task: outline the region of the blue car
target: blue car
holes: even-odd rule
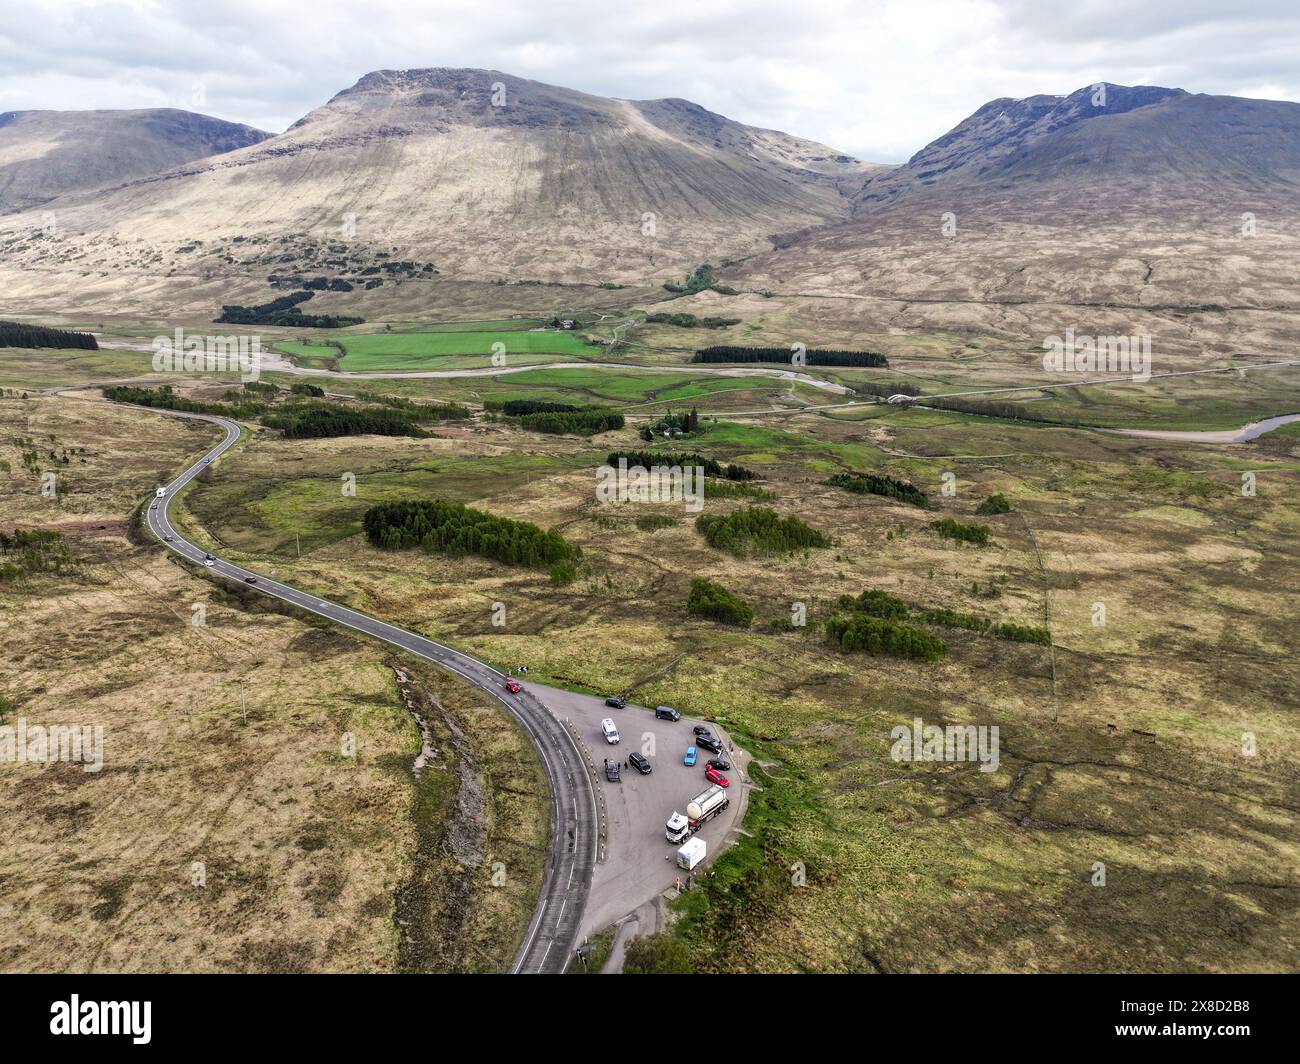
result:
[[[697,762],[697,748],[694,746],[689,746],[686,751],[683,759],[686,766],[695,766]]]

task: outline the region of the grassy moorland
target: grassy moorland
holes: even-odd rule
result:
[[[476,691],[347,633],[270,608],[265,599],[205,579],[133,532],[132,514],[142,499],[215,438],[215,430],[79,397],[0,399],[0,530],[42,528],[63,536],[72,565],[0,580],[6,664],[0,686],[8,723],[101,725],[105,736],[103,771],[85,774],[76,764],[7,766],[0,811],[9,826],[0,865],[7,909],[0,945],[0,968],[31,971],[284,971],[501,970],[508,964],[535,901],[549,812],[535,755],[520,731]],[[482,832],[458,850],[445,844],[463,788],[480,797]],[[411,770],[421,744],[413,713],[424,718],[436,753],[418,780]],[[59,491],[53,499],[40,495],[41,473],[53,471]],[[486,869],[499,860],[508,870],[503,886],[491,887]]]
[[[710,422],[689,447],[760,471],[772,507],[832,536],[831,548],[742,558],[708,548],[681,506],[596,503],[593,469],[610,449],[641,447],[633,428],[587,440],[531,435],[500,421],[426,440],[285,441],[259,435],[186,498],[192,528],[236,557],[499,662],[528,661],[534,676],[585,689],[627,691],[642,704],[668,703],[720,720],[758,755],[747,837],[684,904],[677,928],[701,970],[1283,970],[1294,965],[1285,941],[1295,930],[1297,884],[1280,870],[1295,866],[1296,760],[1287,738],[1300,705],[1286,678],[1296,616],[1287,576],[1300,562],[1300,517],[1294,505],[1300,459],[1293,434],[1266,438],[1249,448],[1190,446],[958,414],[876,407],[852,420],[812,413]],[[558,528],[584,551],[578,582],[557,590],[540,574],[475,559],[374,551],[357,532],[360,514],[371,501],[442,493],[503,515]],[[934,663],[838,652],[819,631],[840,595],[885,589],[917,611],[942,609],[1053,632],[1052,648],[940,627],[949,653]],[[998,725],[1001,767],[897,763],[889,757],[889,730],[918,716],[928,722]],[[685,607],[692,581],[702,574],[739,593],[757,615],[748,629],[691,618]],[[880,473],[913,482],[932,499],[930,510],[825,484],[839,470]],[[941,538],[929,523],[947,516],[989,525],[992,541],[982,548]],[[1011,513],[976,517],[980,502],[996,491],[1012,501]],[[704,513],[729,514],[749,500],[713,497]],[[510,604],[508,627],[492,627],[491,603]],[[341,472],[357,473],[355,498],[338,494]],[[1257,495],[1240,492],[1245,469],[1257,471]],[[796,602],[806,605],[808,626],[790,626]],[[1092,886],[1096,863],[1106,864],[1107,886]],[[806,883],[790,885],[796,862],[806,868]],[[565,391],[545,378],[535,396]],[[1259,752],[1241,754],[1247,731]]]
[[[674,446],[755,470],[763,504],[827,534],[832,545],[779,556],[711,550],[679,504],[597,504],[594,469],[611,449],[642,449],[638,422],[592,439],[536,435],[490,417],[434,427],[432,437],[289,440],[256,432],[183,497],[185,527],[232,557],[501,663],[529,662],[533,676],[719,719],[757,755],[744,838],[681,905],[675,929],[699,970],[1293,971],[1297,905],[1297,757],[1290,741],[1300,704],[1289,676],[1296,633],[1294,575],[1300,565],[1300,433],[1295,424],[1246,446],[1189,444],[1111,435],[1050,422],[1149,428],[1226,428],[1294,407],[1294,369],[1026,393],[1017,401],[1046,423],[879,405],[802,410],[842,399],[800,381],[649,372],[649,366],[686,365],[697,329],[638,327],[616,357],[648,368],[557,370],[457,379],[330,380],[330,391],[469,401],[516,398],[617,405],[633,418],[698,405],[705,432]],[[856,333],[846,311],[824,301],[815,316],[785,300],[736,301],[751,313],[745,324],[708,332],[707,343],[788,342],[887,350],[890,369],[819,373],[844,384],[910,381],[924,392],[1048,384],[1031,343],[969,332]],[[370,549],[358,529],[369,504],[407,497],[444,497],[558,530],[584,551],[577,581],[558,589],[542,574],[480,559]],[[915,618],[944,611],[994,623],[1051,628],[1051,647],[997,638],[983,631],[921,623],[948,646],[936,662],[839,651],[821,630],[841,597],[875,588],[903,600]],[[891,760],[889,730],[919,717],[928,723],[998,725],[1002,739],[999,771]],[[756,615],[749,627],[718,624],[686,612],[692,581],[703,576],[738,594]],[[828,485],[835,472],[871,473],[910,482],[929,497],[930,509]],[[8,378],[73,376],[83,369],[60,353],[46,362],[28,356]],[[944,538],[930,525],[943,518],[989,526],[990,543],[978,547]],[[1229,356],[1171,349],[1169,368],[1229,364]],[[708,497],[703,513],[724,516],[756,500],[737,494]],[[159,478],[181,452],[172,441],[140,479]],[[185,432],[158,417],[116,416],[161,433]],[[980,503],[1000,492],[1012,511],[981,516]],[[280,645],[258,633],[261,658],[280,661]],[[492,626],[492,603],[509,604],[507,627]],[[225,386],[181,382],[197,395]],[[356,495],[342,493],[343,474],[355,475]],[[22,447],[6,452],[18,471]]]

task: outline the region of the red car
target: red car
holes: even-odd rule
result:
[[[508,692],[515,694],[519,693],[522,689],[520,684],[514,680],[512,679],[506,681],[505,686]]]
[[[706,779],[713,783],[725,788],[729,786],[729,779],[711,766],[708,766],[705,771]]]

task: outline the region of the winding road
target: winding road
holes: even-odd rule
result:
[[[579,748],[560,719],[540,700],[548,689],[535,683],[514,696],[505,691],[505,676],[479,660],[407,630],[253,572],[217,557],[208,568],[215,574],[387,643],[459,676],[502,703],[520,723],[537,750],[547,776],[554,803],[551,843],[539,899],[522,945],[511,966],[511,973],[561,973],[573,954],[595,868],[599,835],[595,790]],[[166,547],[190,562],[205,565],[205,551],[187,540],[169,521],[169,506],[177,492],[238,441],[242,430],[237,423],[222,417],[140,407],[154,413],[209,422],[225,429],[226,439],[165,487],[165,496],[153,500],[145,512],[148,528]]]

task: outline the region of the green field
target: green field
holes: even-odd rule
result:
[[[521,330],[512,323],[484,323],[489,326],[505,324],[502,328],[486,328],[474,331],[442,331],[341,335],[326,342],[312,338],[278,343],[276,348],[290,355],[308,359],[338,359],[337,368],[348,371],[413,371],[449,368],[474,368],[488,365],[496,343],[504,344],[506,356],[523,356],[528,363],[547,360],[527,356],[554,355],[589,359],[601,355],[601,348],[567,332]],[[471,360],[463,356],[478,356]]]

